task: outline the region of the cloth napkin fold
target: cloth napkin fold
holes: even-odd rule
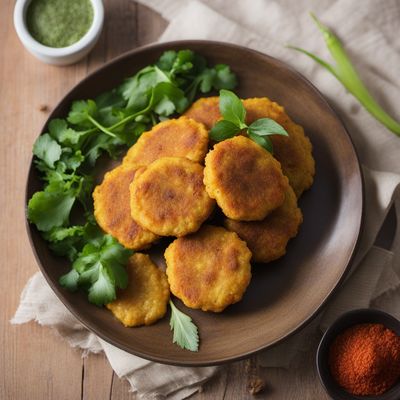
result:
[[[121,378],[126,378],[131,385],[133,391],[138,393],[142,399],[156,399],[168,397],[168,399],[178,400],[189,396],[199,390],[200,385],[217,372],[217,367],[191,368],[183,368],[159,364],[134,356],[104,341],[88,330],[71,314],[61,301],[57,298],[41,273],[37,272],[29,280],[21,295],[21,302],[11,323],[16,324],[22,324],[33,320],[44,326],[48,326],[55,329],[71,346],[82,349],[84,356],[91,352],[96,353],[103,351],[116,374]]]
[[[391,205],[395,202],[396,216],[400,216],[400,140],[371,117],[359,104],[333,77],[306,57],[284,47],[286,43],[301,46],[329,60],[329,55],[320,34],[308,16],[309,11],[314,11],[323,22],[332,27],[343,40],[361,75],[378,100],[395,118],[400,119],[399,109],[395,107],[400,103],[400,76],[397,69],[400,64],[400,38],[397,34],[400,20],[400,3],[395,0],[380,1],[364,0],[362,5],[351,0],[290,1],[254,0],[250,1],[232,0],[228,4],[223,0],[138,0],[158,12],[170,23],[159,41],[186,39],[211,39],[236,43],[257,49],[291,64],[315,84],[334,106],[344,120],[354,142],[363,165],[366,193],[366,212],[360,247],[353,263],[351,275],[320,316],[293,337],[259,355],[261,364],[268,367],[291,367],[296,365],[296,357],[308,349],[309,337],[332,323],[342,312],[355,308],[372,306],[386,310],[400,316],[400,232],[398,228],[391,251],[372,246]],[[198,390],[199,386],[216,373],[219,368],[185,368],[166,366],[140,359],[110,345],[85,329],[68,311],[50,289],[41,274],[37,273],[28,282],[21,296],[21,303],[11,323],[24,323],[34,319],[42,325],[54,327],[72,346],[82,348],[84,353],[104,351],[117,375],[128,379],[134,391],[146,399],[166,398],[183,399]]]

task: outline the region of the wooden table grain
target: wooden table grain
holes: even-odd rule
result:
[[[49,328],[44,328],[33,322],[19,326],[12,326],[9,322],[18,306],[20,293],[29,277],[38,270],[25,233],[24,206],[24,186],[30,160],[32,145],[48,114],[62,96],[86,75],[110,59],[126,51],[155,40],[166,26],[166,22],[158,15],[147,8],[128,0],[105,0],[106,16],[104,29],[98,44],[87,58],[75,65],[66,67],[54,67],[43,64],[25,51],[15,33],[12,20],[14,0],[0,0],[0,99],[1,145],[0,172],[1,182],[0,205],[1,214],[0,241],[2,259],[0,286],[1,319],[0,324],[0,400],[7,400],[62,400],[95,399],[121,400],[136,399],[135,394],[129,392],[129,384],[114,374],[104,355],[90,355],[83,359],[80,351],[72,348]],[[256,397],[263,399],[299,399],[303,400],[328,399],[316,377],[313,360],[314,351],[310,351],[300,368],[283,369],[264,369],[259,366],[256,357],[226,366],[219,375],[212,379],[193,399],[253,399],[251,392],[264,381],[267,387]]]

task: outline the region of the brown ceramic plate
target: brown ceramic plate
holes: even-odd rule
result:
[[[242,358],[273,345],[289,336],[313,318],[339,285],[347,270],[359,237],[363,210],[363,186],[360,168],[354,148],[344,126],[321,94],[303,77],[283,63],[259,52],[229,44],[206,41],[180,41],[148,46],[128,53],[110,62],[86,78],[68,93],[48,118],[65,117],[73,100],[91,98],[118,85],[124,78],[132,75],[141,68],[154,62],[164,50],[189,48],[204,55],[212,63],[228,63],[239,77],[238,93],[243,97],[267,96],[285,106],[289,115],[304,127],[313,144],[317,170],[314,186],[301,197],[300,204],[304,214],[304,222],[296,239],[289,244],[286,257],[267,265],[258,265],[253,268],[253,279],[242,301],[220,314],[207,313],[188,309],[176,299],[176,304],[193,318],[200,330],[201,345],[198,353],[186,351],[173,344],[167,317],[152,326],[128,329],[122,326],[108,310],[89,304],[84,294],[69,293],[58,284],[58,278],[69,269],[69,262],[52,255],[34,226],[28,224],[28,231],[33,249],[43,274],[59,298],[83,324],[109,343],[136,355],[163,363],[201,366],[222,363]],[[40,181],[32,164],[27,183],[27,199],[40,187]]]

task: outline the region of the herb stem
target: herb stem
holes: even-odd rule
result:
[[[101,131],[106,134],[114,138],[116,138],[116,135],[107,128],[106,128],[96,121],[92,116],[88,115],[88,120],[94,125]]]
[[[338,37],[328,28],[322,24],[314,14],[310,13],[319,30],[323,33],[323,36],[329,51],[336,62],[334,66],[321,59],[315,55],[301,48],[292,46],[287,46],[306,55],[311,58],[325,68],[338,79],[349,92],[354,95],[369,113],[391,131],[400,137],[400,123],[393,118],[378,104],[362,81],[341,43]]]

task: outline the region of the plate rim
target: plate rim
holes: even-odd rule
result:
[[[30,246],[41,272],[52,290],[67,309],[84,327],[108,343],[133,355],[155,362],[170,365],[192,367],[201,367],[221,365],[231,362],[241,360],[267,349],[274,347],[295,334],[312,321],[321,312],[328,302],[341,286],[348,274],[360,244],[361,234],[365,221],[365,182],[358,153],[356,148],[343,120],[313,83],[292,67],[285,62],[260,51],[248,47],[227,42],[210,40],[178,40],[149,44],[132,49],[110,60],[81,79],[68,90],[56,104],[43,124],[38,137],[44,133],[49,122],[53,118],[53,114],[63,105],[64,101],[78,86],[91,79],[93,75],[126,58],[130,58],[143,51],[151,49],[162,49],[169,46],[188,47],[195,45],[215,45],[234,48],[240,51],[249,52],[268,59],[293,73],[296,77],[312,89],[314,93],[325,106],[330,113],[340,124],[349,141],[351,149],[354,154],[357,168],[357,176],[361,190],[361,205],[359,214],[357,236],[353,242],[351,252],[341,276],[316,309],[307,318],[286,334],[267,345],[263,345],[235,356],[218,357],[212,360],[199,361],[183,360],[177,361],[161,355],[154,357],[140,351],[134,351],[123,343],[116,339],[111,339],[101,332],[93,323],[77,313],[65,298],[60,286],[53,281],[42,264],[32,238],[32,230],[34,226],[28,221],[28,209],[30,177],[34,170],[34,158],[32,154],[26,179],[24,198],[25,218],[25,226]]]

